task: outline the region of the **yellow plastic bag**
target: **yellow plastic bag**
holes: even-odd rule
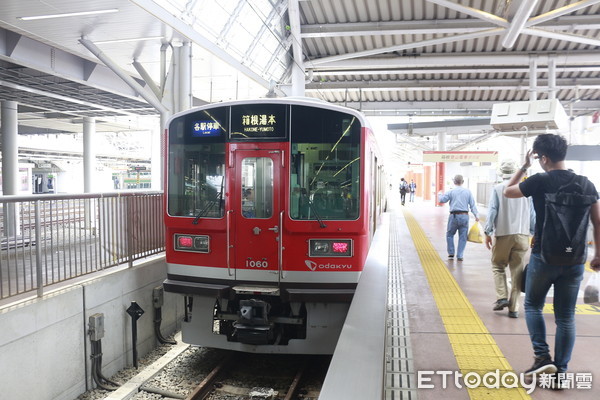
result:
[[[483,235],[482,235],[479,222],[476,221],[471,227],[469,230],[467,240],[470,242],[479,243],[483,243]]]

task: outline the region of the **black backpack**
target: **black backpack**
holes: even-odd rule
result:
[[[541,258],[547,265],[570,266],[585,263],[587,256],[587,234],[591,205],[596,202],[596,196],[585,193],[589,180],[585,177],[574,174],[573,178],[566,184],[562,186],[554,193],[545,193],[545,215],[541,237]]]

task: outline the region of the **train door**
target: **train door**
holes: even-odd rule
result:
[[[232,228],[230,235],[236,280],[245,281],[279,282],[280,259],[281,205],[281,196],[280,192],[281,184],[282,155],[280,150],[242,150],[238,149],[234,152],[235,172],[235,188],[232,192],[233,198]]]

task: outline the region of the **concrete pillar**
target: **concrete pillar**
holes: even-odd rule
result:
[[[96,167],[96,155],[94,147],[94,138],[96,131],[95,118],[89,117],[84,117],[83,128],[83,142],[84,180],[84,193],[89,193],[93,192],[95,185],[94,178]]]
[[[179,101],[179,107],[178,111],[184,111],[190,109],[192,106],[192,47],[191,42],[187,41],[179,48],[178,57],[179,55],[179,67],[178,71],[179,75],[179,86],[178,95],[180,96]]]
[[[2,187],[4,195],[14,195],[18,194],[19,171],[18,164],[18,127],[17,102],[13,101],[2,101],[1,110],[2,154]]]
[[[530,56],[529,75],[530,86],[529,93],[529,101],[537,101],[537,60],[536,56]]]
[[[436,169],[435,192],[435,202],[436,206],[442,206],[443,204],[438,201],[437,195],[441,192],[445,192],[445,162],[436,162]],[[447,136],[446,132],[439,132],[438,135],[438,151],[445,151],[447,147],[446,140]]]
[[[174,41],[172,44],[173,47],[171,69],[172,81],[173,113],[179,113],[182,109],[180,104],[181,98],[179,90],[181,86],[180,81],[181,76],[180,71],[179,65],[181,57],[181,41]]]
[[[298,0],[290,0],[288,4],[288,12],[290,23],[290,31],[291,35],[293,56],[292,71],[292,89],[291,87],[292,96],[305,96],[305,73],[303,55],[302,51],[299,9]]]
[[[556,94],[557,90],[556,85],[556,59],[554,56],[550,56],[548,62],[548,99],[556,99]]]
[[[1,122],[2,144],[2,185],[3,195],[14,195],[18,194],[19,182],[18,152],[18,125],[17,102],[13,101],[2,101],[0,118]],[[20,234],[20,227],[18,223],[19,205],[15,203],[7,203],[4,209],[4,217],[5,225],[4,230],[7,237],[13,237]]]
[[[164,142],[163,136],[165,130],[159,127],[151,131],[151,190],[163,190],[163,168]],[[164,125],[161,117],[161,126]]]
[[[521,144],[520,159],[515,161],[517,161],[517,165],[521,165],[524,163],[525,157],[526,154],[528,150],[528,146],[527,135],[522,135],[521,138]]]

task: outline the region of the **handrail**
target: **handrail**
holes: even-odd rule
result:
[[[230,259],[230,250],[232,246],[231,247],[230,240],[230,214],[233,213],[233,210],[228,210],[226,214],[226,247],[227,245],[226,254],[227,266],[228,272],[228,276],[232,276],[231,272]]]
[[[44,194],[22,195],[0,195],[0,203],[7,202],[26,202],[40,200],[58,200],[79,199],[98,198],[127,197],[145,195],[162,195],[164,191],[127,190],[129,191],[102,192],[71,194]]]
[[[133,265],[133,261],[165,251],[163,213],[163,191],[128,190],[103,193],[15,195],[0,195],[0,300],[24,293],[37,291],[37,296],[42,296],[47,286],[123,264]]]
[[[279,215],[279,224],[278,247],[278,264],[280,280],[284,279],[283,270],[283,221],[284,211],[281,211]]]

